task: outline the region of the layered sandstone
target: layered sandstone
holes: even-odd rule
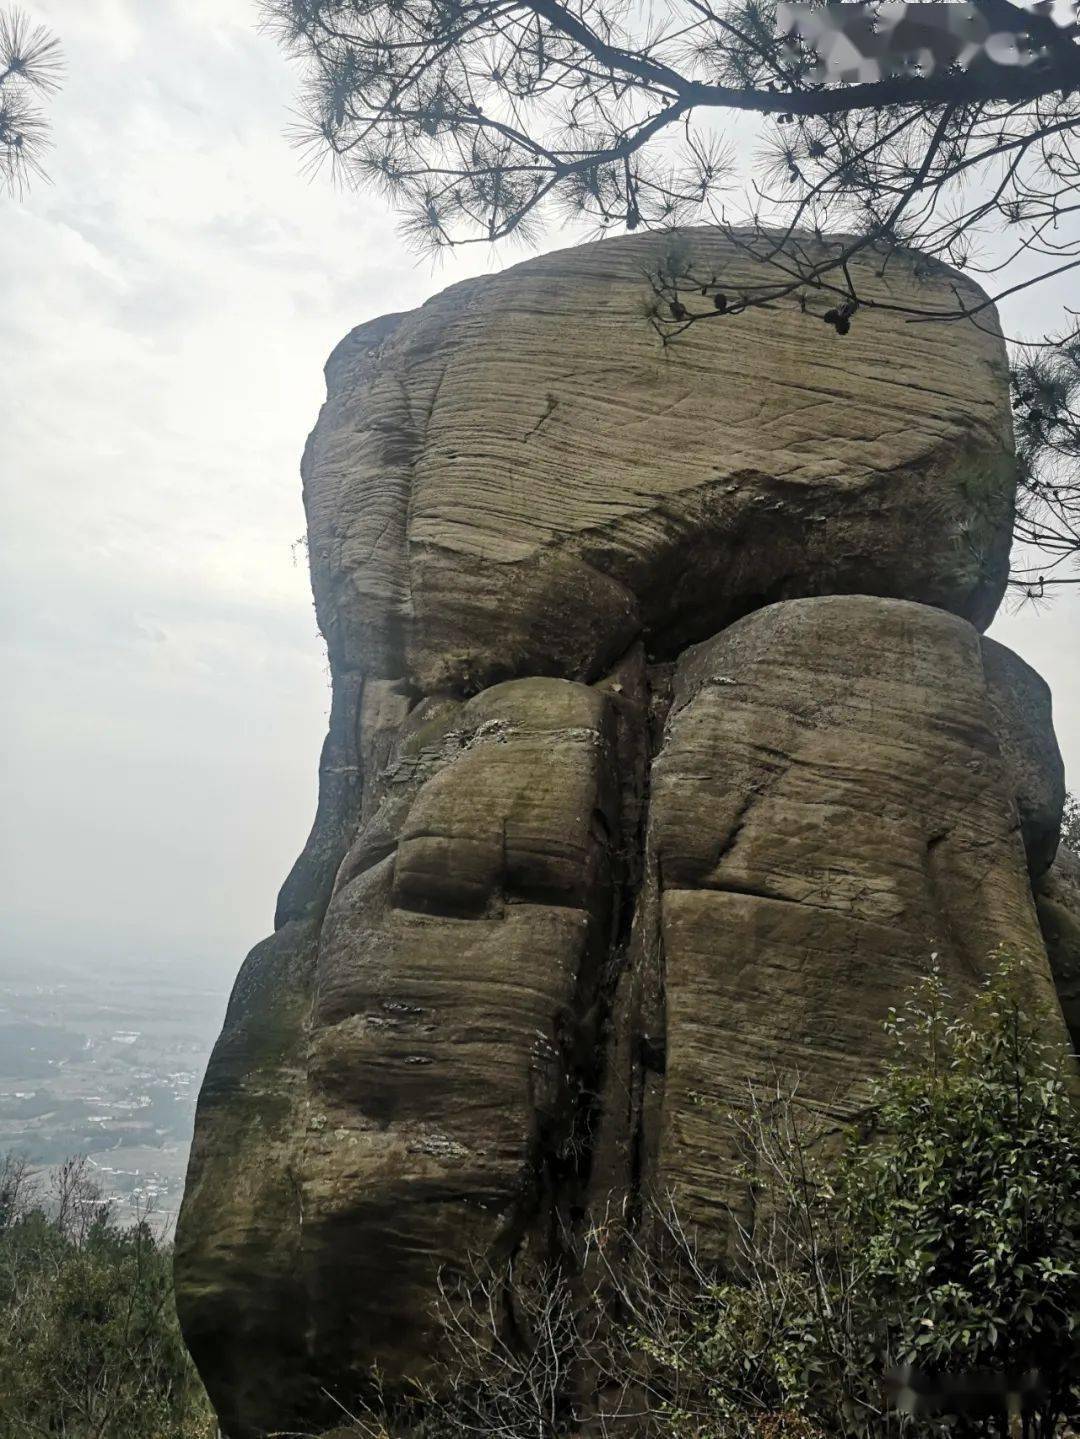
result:
[[[983,627],[995,611],[1005,574],[1013,477],[1004,351],[995,333],[973,327],[913,325],[891,308],[868,313],[843,341],[795,307],[750,311],[730,323],[699,325],[665,348],[641,313],[650,293],[643,272],[664,262],[664,240],[641,236],[563,251],[448,290],[410,314],[383,317],[351,331],[327,362],[328,398],[305,453],[303,468],[313,580],[320,622],[336,666],[381,678],[407,678],[420,692],[471,691],[516,674],[549,674],[585,681],[598,677],[640,635],[656,657],[671,658],[753,607],[801,594],[867,592],[943,605]],[[953,306],[952,286],[976,294],[971,284],[942,267],[927,276],[895,258],[881,277],[872,253],[853,262],[860,292],[893,305]],[[776,278],[707,230],[690,232],[695,267],[722,272],[730,285]]]
[[[1054,859],[1062,778],[1044,685],[1014,656],[980,637],[1002,594],[1011,526],[1013,467],[1004,347],[988,325],[906,325],[899,305],[950,306],[961,276],[894,259],[881,276],[871,255],[857,259],[859,289],[892,307],[862,311],[844,339],[793,306],[698,326],[666,348],[642,315],[663,241],[638,236],[558,253],[449,290],[415,312],[360,325],[330,357],[327,399],[302,462],[313,584],[335,684],[313,834],[280,895],[276,931],[245,962],[203,1089],[176,1257],[183,1328],[232,1439],[316,1424],[328,1392],[346,1398],[377,1368],[389,1382],[423,1371],[439,1338],[432,1307],[440,1271],[555,1257],[599,1213],[669,1194],[718,1251],[734,1205],[733,1131],[748,1079],[797,1067],[807,1096],[839,1120],[858,1108],[882,1051],[881,1019],[937,954],[956,993],[972,989],[1001,945],[1024,956],[1034,992],[1056,1005],[1030,886]],[[687,232],[695,263],[736,287],[754,268],[713,231]],[[1059,904],[1057,869],[1041,880],[1040,917]]]
[[[657,1183],[690,1219],[720,1232],[725,1211],[741,1201],[730,1170],[738,1154],[739,1117],[752,1082],[789,1069],[799,1072],[802,1101],[843,1122],[854,1118],[886,1044],[881,1017],[902,1004],[935,953],[956,999],[972,994],[998,948],[1041,958],[1042,946],[1033,905],[1012,777],[1000,743],[984,645],[969,623],[930,607],[867,597],[830,597],[769,606],[686,653],[679,663],[664,745],[653,766],[649,838],[659,894],[658,934],[664,963],[666,1073],[657,1158]],[[1052,984],[1044,961],[1033,966],[1031,982],[1051,1001]]]

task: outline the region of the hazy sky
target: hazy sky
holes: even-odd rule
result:
[[[51,106],[55,129],[50,175],[23,203],[0,198],[0,260],[7,367],[0,396],[3,673],[10,686],[3,709],[3,935],[10,955],[118,956],[218,964],[228,973],[270,926],[275,893],[309,828],[329,692],[302,553],[292,548],[304,529],[297,461],[323,395],[321,365],[334,343],[360,320],[414,305],[452,280],[520,258],[472,248],[434,271],[404,252],[381,202],[305,179],[283,135],[295,79],[269,39],[254,30],[252,0],[22,0],[62,38],[69,74]],[[1074,786],[1080,785],[1080,687],[1076,659],[1080,599],[1070,594],[1047,613],[1003,617],[992,631],[1040,669],[1054,688],[1060,738]],[[1039,328],[1039,306],[1030,300],[1006,314],[1006,325]]]

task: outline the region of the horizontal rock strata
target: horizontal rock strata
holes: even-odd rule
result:
[[[473,690],[524,673],[594,680],[642,633],[653,656],[667,659],[769,600],[819,593],[868,592],[940,604],[984,626],[995,611],[1004,584],[1010,535],[1013,468],[1005,353],[993,327],[912,325],[890,308],[863,313],[843,340],[794,306],[750,311],[729,321],[697,325],[666,349],[642,314],[651,295],[644,272],[664,264],[667,239],[644,235],[563,251],[449,289],[415,311],[362,324],[337,347],[327,366],[328,397],[304,456],[303,475],[316,603],[333,663],[382,677],[406,676],[419,692]],[[953,287],[974,297],[981,293],[953,271],[893,257],[882,276],[878,257],[864,251],[851,262],[860,292],[893,305],[953,308]],[[696,270],[721,272],[732,287],[776,278],[709,229],[683,234]]]

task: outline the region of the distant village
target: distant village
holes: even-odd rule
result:
[[[40,966],[26,967],[33,978],[19,978],[14,965],[0,969],[0,1151],[24,1154],[39,1171],[39,1182],[47,1185],[50,1172],[67,1158],[84,1154],[107,1202],[124,1212],[149,1213],[161,1228],[171,1232],[181,1198],[199,1082],[221,1019],[225,991],[183,983],[149,968],[138,975],[42,974]]]

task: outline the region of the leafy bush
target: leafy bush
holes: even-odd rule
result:
[[[170,1247],[159,1240],[146,1217],[128,1226],[118,1225],[81,1159],[67,1162],[58,1173],[50,1193],[40,1194],[26,1165],[14,1155],[0,1161],[0,1432],[8,1439],[32,1439],[60,1434],[68,1439],[214,1439],[217,1425],[181,1340],[173,1306]]]
[[[633,1366],[637,1349],[648,1357],[649,1395],[662,1431],[699,1439],[740,1439],[769,1434],[870,1436],[1004,1434],[1009,1411],[1027,1434],[1058,1435],[1080,1422],[1080,1122],[1074,1082],[1053,1042],[1053,1027],[1027,1006],[1019,967],[1005,962],[967,1014],[954,1016],[939,975],[934,971],[901,1014],[888,1017],[895,1057],[876,1089],[866,1129],[847,1135],[837,1156],[823,1153],[820,1130],[791,1089],[753,1095],[746,1130],[749,1180],[756,1195],[757,1223],[740,1233],[735,1260],[726,1277],[705,1271],[672,1216],[665,1222],[678,1258],[644,1259],[618,1287],[634,1320],[621,1359]],[[889,1403],[889,1375],[894,1390],[907,1388],[903,1413]]]
[[[1080,1122],[1073,1087],[1047,1035],[1054,1032],[1027,1011],[1019,970],[1007,965],[980,997],[970,1019],[950,1019],[939,976],[933,975],[904,1017],[890,1021],[899,1056],[880,1091],[877,1119],[883,1140],[852,1153],[845,1170],[844,1212],[856,1241],[867,1245],[863,1286],[870,1305],[887,1307],[890,1342],[900,1357],[947,1370],[1039,1371],[1050,1413],[1076,1415],[1080,1386]]]

